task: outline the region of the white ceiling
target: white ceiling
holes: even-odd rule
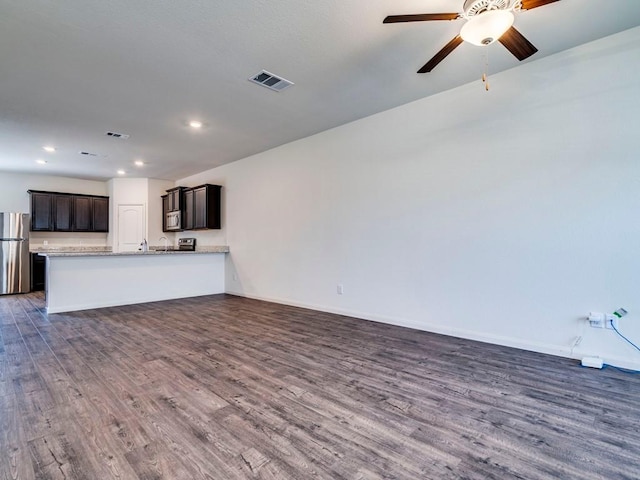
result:
[[[321,0],[314,2],[295,0],[106,0],[0,0],[0,170],[99,179],[113,178],[120,167],[129,175],[175,180],[478,79],[483,69],[483,53],[488,50],[490,74],[517,66],[519,62],[498,42],[485,49],[463,43],[430,74],[414,73],[458,32],[463,20],[382,25],[383,17],[392,14],[460,12],[463,0],[369,0],[365,1]],[[514,26],[540,50],[525,63],[639,25],[640,0],[565,0],[517,14]],[[296,83],[280,94],[250,83],[247,79],[264,68]],[[205,125],[199,132],[186,126],[190,119],[201,119]],[[131,135],[126,141],[104,136],[109,130]],[[58,152],[48,155],[41,146],[54,145]],[[138,157],[147,163],[142,169],[132,166]],[[97,157],[80,156],[81,150],[97,153]],[[35,164],[37,158],[48,160],[45,166]]]

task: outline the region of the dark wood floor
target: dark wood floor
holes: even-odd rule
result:
[[[0,296],[0,479],[24,479],[338,479],[636,479],[640,477],[640,375],[580,368],[574,361],[225,295],[45,316],[42,295]]]

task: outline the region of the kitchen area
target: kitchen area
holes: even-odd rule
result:
[[[221,293],[225,291],[225,255],[230,249],[222,242],[214,244],[210,241],[197,242],[197,235],[208,230],[221,231],[221,186],[208,184],[194,187],[175,187],[168,182],[149,179],[113,179],[107,183],[107,195],[28,189],[29,213],[0,213],[0,252],[1,294],[16,294],[44,290],[48,314]],[[216,240],[222,236],[207,236]]]

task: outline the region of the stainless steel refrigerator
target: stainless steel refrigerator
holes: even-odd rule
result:
[[[29,242],[29,215],[21,213],[0,213],[0,294],[27,293],[30,289],[30,265]]]

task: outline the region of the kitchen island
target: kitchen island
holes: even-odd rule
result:
[[[230,249],[226,246],[200,248],[196,251],[171,251],[158,250],[146,252],[54,252],[38,253],[47,258],[46,299],[47,313],[58,313],[104,307],[141,303],[221,293],[225,292],[225,255]]]

